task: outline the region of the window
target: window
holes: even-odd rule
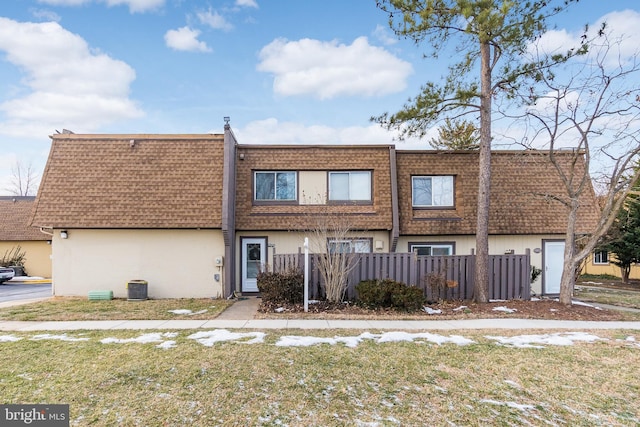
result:
[[[418,255],[443,256],[452,255],[454,254],[454,243],[410,243],[409,248],[410,252],[414,252]]]
[[[328,245],[329,253],[371,253],[371,239],[346,239],[344,240],[329,240]]]
[[[454,207],[454,176],[412,176],[412,203],[414,207]]]
[[[593,257],[593,264],[609,264],[609,257],[608,252],[603,250],[604,251],[598,251],[594,252]]]
[[[329,172],[329,200],[336,201],[371,201],[371,171],[350,171],[348,172]]]
[[[297,196],[296,183],[296,172],[255,172],[254,179],[254,200],[259,201],[295,201]]]

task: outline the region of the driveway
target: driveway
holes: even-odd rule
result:
[[[52,288],[50,283],[40,284],[22,284],[6,282],[0,285],[0,306],[25,300],[30,300],[52,297]]]

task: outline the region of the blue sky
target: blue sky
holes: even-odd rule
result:
[[[394,112],[427,81],[438,81],[448,63],[423,58],[424,49],[395,37],[388,27],[386,14],[376,8],[374,0],[4,0],[0,6],[0,194],[7,194],[12,167],[17,160],[41,173],[50,147],[49,135],[66,128],[78,133],[221,133],[226,115],[241,143],[391,143],[394,136],[368,120],[386,111]],[[586,23],[594,24],[613,11],[627,11],[607,18],[614,28],[622,28],[638,41],[640,30],[640,6],[636,0],[583,0],[557,19],[555,37],[574,37]],[[405,146],[428,146],[426,140]]]

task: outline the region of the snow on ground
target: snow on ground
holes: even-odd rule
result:
[[[502,402],[489,399],[484,399],[479,401],[482,403],[487,403],[493,405],[501,406],[505,406],[525,412],[526,411],[535,409],[535,405],[523,404],[519,404],[515,402],[508,401],[506,402]]]
[[[87,341],[90,339],[88,338],[80,338],[70,337],[65,334],[58,335],[46,334],[40,334],[32,337],[31,340],[56,340],[73,342],[82,341]]]
[[[594,342],[600,340],[605,340],[589,333],[579,332],[565,332],[561,333],[557,333],[541,335],[523,335],[511,337],[489,336],[484,337],[496,341],[500,344],[509,347],[524,348],[544,348],[544,345],[549,345],[564,346],[573,345],[575,341],[590,342]]]
[[[498,306],[500,307],[495,307],[491,310],[493,311],[497,311],[509,313],[513,313],[517,311],[516,309],[509,308],[505,306]]]
[[[463,346],[477,343],[471,339],[457,335],[444,336],[427,332],[417,332],[392,331],[378,334],[364,332],[357,336],[346,336],[320,337],[305,335],[288,335],[280,337],[274,345],[280,347],[306,347],[324,344],[333,345],[342,344],[353,349],[363,342],[368,341],[379,344],[405,342],[428,343],[439,345],[452,344]],[[548,346],[569,346],[579,342],[590,343],[609,340],[584,332],[561,332],[556,333],[529,335],[520,335],[511,337],[497,336],[485,336],[485,338],[494,341],[498,345],[515,348],[544,348]],[[233,342],[244,344],[264,344],[267,333],[261,332],[233,332],[222,329],[196,332],[186,337],[210,348],[218,343]],[[148,344],[152,343],[161,349],[169,349],[177,347],[177,341],[170,339],[178,336],[178,332],[154,332],[144,334],[131,338],[119,338],[109,337],[99,340],[103,344],[124,344],[129,343]],[[70,342],[89,341],[87,337],[72,337],[67,335],[37,334],[29,338],[17,337],[13,335],[0,335],[0,344],[16,342],[26,338],[35,341],[42,340],[57,340]],[[640,349],[640,342],[633,336],[629,336],[624,339],[618,339],[614,342],[622,343],[629,347]],[[520,385],[509,383],[516,388]]]
[[[391,332],[380,334],[373,334],[366,332],[358,336],[344,337],[337,336],[332,338],[328,337],[298,336],[284,336],[279,339],[275,346],[286,347],[303,347],[324,344],[335,345],[340,343],[344,344],[348,347],[355,347],[365,340],[371,340],[379,344],[393,342],[403,342],[426,341],[440,345],[447,343],[451,343],[459,345],[466,345],[474,343],[474,341],[458,336],[453,336],[447,337],[435,334],[425,333]]]
[[[166,341],[165,338],[173,338],[177,336],[177,333],[173,332],[168,332],[162,333],[156,332],[158,333],[147,333],[139,336],[135,338],[130,338],[122,339],[110,337],[100,340],[101,343],[106,344],[138,343],[142,344],[151,343],[163,343]]]
[[[262,332],[251,332],[243,333],[231,332],[227,330],[214,330],[212,331],[206,331],[198,332],[188,336],[189,339],[193,339],[201,344],[209,347],[219,342],[223,342],[230,341],[247,344],[263,343],[266,334]]]
[[[438,309],[433,309],[427,306],[424,306],[423,309],[427,314],[441,314],[442,312],[442,310]]]
[[[593,308],[597,310],[602,310],[602,308],[600,307],[595,306],[591,304],[575,300],[572,300],[572,304],[575,305],[583,306]],[[559,299],[554,300],[557,301],[559,301]]]
[[[168,312],[178,315],[197,315],[205,313],[209,310],[206,309],[200,310],[201,311],[193,312],[192,310],[186,309],[177,309],[175,310],[168,310]]]

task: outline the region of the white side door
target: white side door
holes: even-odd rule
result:
[[[243,238],[241,245],[241,263],[242,275],[241,292],[259,292],[257,284],[257,274],[264,269],[266,262],[266,248],[267,246],[265,238]]]
[[[543,271],[543,294],[560,294],[560,283],[563,270],[563,266],[565,243],[564,241],[544,241],[544,248]]]

